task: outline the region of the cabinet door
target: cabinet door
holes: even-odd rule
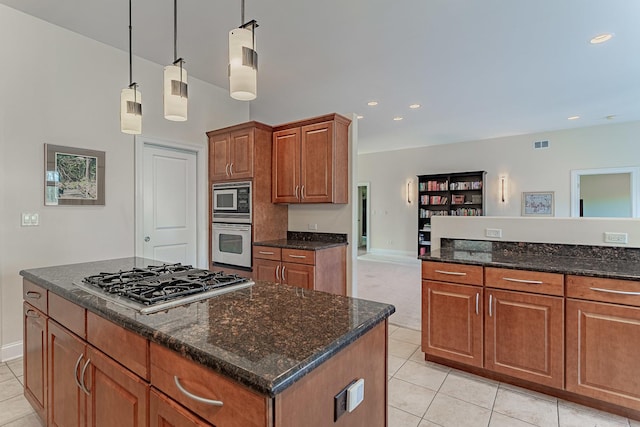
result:
[[[47,399],[46,391],[47,369],[47,319],[45,315],[30,305],[24,302],[23,306],[24,318],[24,356],[23,360],[24,366],[24,392],[26,397],[36,411],[41,420],[46,421]]]
[[[147,426],[148,392],[149,386],[137,376],[113,361],[97,349],[90,347],[87,353],[90,363],[90,372],[87,376],[85,383],[89,393],[88,397],[87,424],[93,427],[110,427],[114,426],[125,427]]]
[[[640,364],[637,359],[640,352],[640,308],[630,307],[613,304],[582,301],[567,299],[566,303],[567,313],[566,327],[567,343],[567,355],[566,390],[584,395],[640,411]]]
[[[272,161],[272,203],[295,203],[299,202],[300,190],[300,128],[295,128],[274,132],[273,136]]]
[[[230,153],[229,174],[232,179],[241,179],[253,177],[253,160],[254,138],[253,130],[241,130],[230,133]]]
[[[292,263],[284,263],[283,261],[281,274],[283,283],[293,286],[309,289],[314,289],[315,283],[315,267],[311,265]]]
[[[214,181],[223,181],[229,179],[230,149],[230,137],[228,133],[226,134],[214,135],[209,138],[209,178]]]
[[[563,388],[564,376],[563,366],[564,362],[564,321],[563,298],[506,291],[487,289],[485,320],[485,368],[515,377],[560,389]]]
[[[254,258],[253,268],[255,280],[266,281],[280,283],[280,273],[281,265],[280,261],[267,260],[263,259]]]
[[[301,176],[300,181],[301,185],[300,200],[304,203],[332,203],[333,190],[334,141],[333,132],[333,122],[323,122],[318,124],[303,126],[301,130],[300,172]]]
[[[210,425],[191,413],[180,405],[156,391],[152,389],[150,392],[150,418],[149,427],[182,427],[205,426],[210,426]]]
[[[84,342],[79,339],[54,321],[48,320],[48,422],[48,426],[70,427],[81,426],[85,425],[85,394],[78,385],[79,378],[83,367],[86,362]]]
[[[429,355],[441,357],[473,366],[482,367],[483,363],[483,345],[482,338],[483,330],[482,301],[483,291],[481,287],[443,283],[423,280],[422,285],[422,351]]]

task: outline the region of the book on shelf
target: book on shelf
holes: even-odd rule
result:
[[[451,210],[451,216],[482,216],[482,209],[466,208],[457,208],[459,209]]]
[[[432,210],[421,208],[419,212],[419,218],[423,219],[426,218],[430,218],[434,216],[448,216],[450,211],[446,210]]]
[[[420,183],[420,191],[447,191],[449,185],[448,180],[443,181],[439,181],[432,180]]]
[[[465,202],[465,196],[463,195],[452,195],[452,203],[455,204],[464,204]]]
[[[450,185],[450,190],[481,190],[482,188],[482,181],[462,181],[460,182],[452,182]]]

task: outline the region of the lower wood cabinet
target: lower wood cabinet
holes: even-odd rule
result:
[[[24,390],[25,396],[34,408],[41,420],[46,421],[47,407],[47,316],[33,306],[25,302],[23,306],[24,335],[23,340],[23,348],[24,354],[23,358],[24,368]]]
[[[483,367],[483,320],[482,309],[483,287],[438,282],[423,280],[422,285],[422,311],[423,315],[422,328],[422,351],[429,355],[441,357],[469,365],[479,367]]]
[[[564,298],[492,289],[486,289],[485,332],[485,369],[556,388],[562,388],[564,384]]]
[[[150,392],[150,408],[149,427],[204,427],[211,425],[190,412],[174,401],[152,388]]]

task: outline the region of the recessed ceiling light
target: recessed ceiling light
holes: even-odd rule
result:
[[[403,117],[399,116],[396,116],[392,119],[395,121],[399,121],[403,120]]]
[[[609,115],[605,117],[605,119],[610,120],[616,119],[614,118],[617,116],[613,115]]]
[[[569,117],[566,119],[571,120],[575,120],[580,118],[580,116],[576,115],[574,116]]]
[[[612,33],[604,33],[593,37],[590,41],[591,44],[598,44],[606,42],[612,39],[613,35]]]
[[[362,115],[357,115],[357,119],[362,119],[365,117]]]
[[[422,105],[415,103],[417,104],[411,104],[409,107],[409,108],[414,109],[420,108],[421,106]]]
[[[374,106],[378,105],[378,102],[376,101],[370,101],[366,104],[369,106]]]

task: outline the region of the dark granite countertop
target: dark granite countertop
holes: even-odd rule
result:
[[[282,239],[258,242],[254,242],[254,246],[265,246],[289,249],[309,250],[314,251],[325,249],[337,246],[342,246],[347,245],[347,235],[340,233],[325,233],[297,232],[287,231],[287,239]]]
[[[265,282],[257,282],[254,286],[162,312],[144,315],[88,293],[74,284],[93,274],[123,270],[160,263],[142,258],[125,258],[120,259],[24,270],[19,273],[27,279],[107,319],[152,341],[165,346],[261,393],[272,396],[278,394],[395,312],[395,308],[391,305]]]
[[[572,245],[539,244],[515,242],[491,242],[454,240],[445,242],[442,248],[427,256],[419,256],[420,260],[446,262],[548,272],[606,278],[636,280],[640,280],[640,252],[634,248],[624,248]]]

